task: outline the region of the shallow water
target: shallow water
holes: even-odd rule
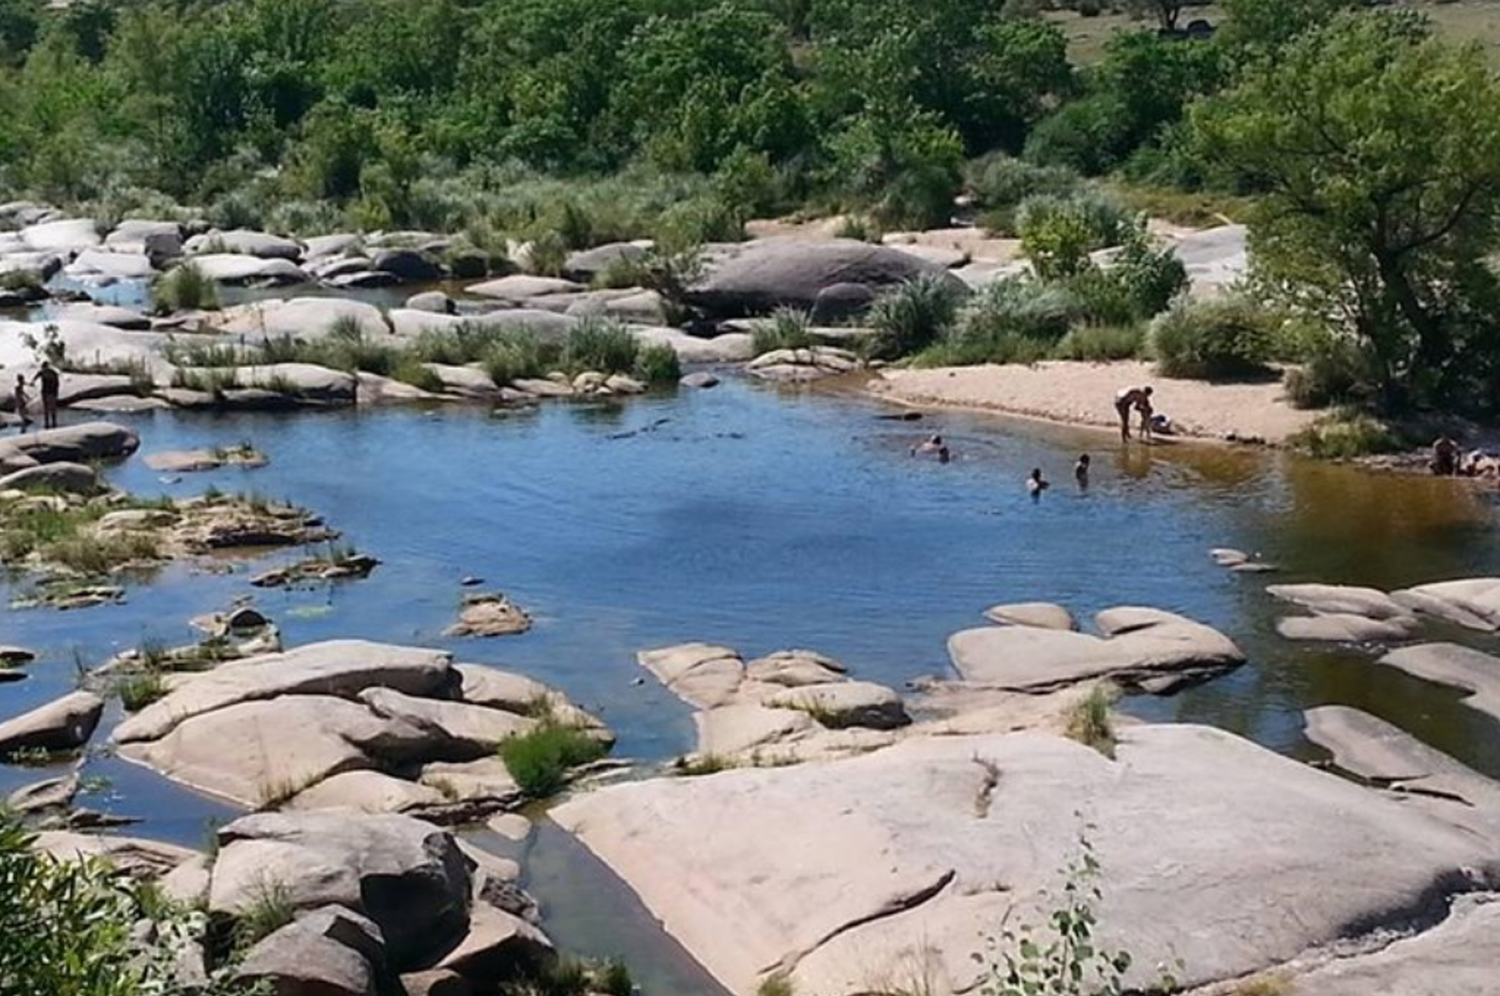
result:
[[[1498,725],[1456,703],[1457,694],[1373,665],[1374,653],[1286,643],[1271,628],[1282,609],[1262,591],[1267,580],[1365,583],[1383,587],[1500,571],[1494,495],[1455,481],[1381,476],[1250,450],[1173,444],[1123,451],[1105,435],[970,414],[936,414],[917,424],[880,420],[876,403],[817,392],[781,392],[730,378],[720,389],[637,399],[622,405],[551,405],[529,412],[383,410],[289,415],[153,413],[125,418],[142,432],[142,452],[252,442],[271,457],[270,467],[161,478],[137,457],[110,472],[114,483],[142,494],[194,495],[211,485],[287,499],[322,512],[347,540],[385,562],[369,579],[315,591],[261,592],[249,587],[247,569],[220,576],[174,568],[130,590],[128,605],[66,612],[6,611],[0,640],[41,651],[30,680],[0,687],[0,714],[15,714],[72,686],[78,668],[146,640],[189,641],[188,619],[252,592],[292,644],[346,636],[451,647],[462,659],[515,668],[559,686],[615,727],[621,756],[660,762],[691,748],[690,712],[636,667],[635,650],[693,639],[730,644],[750,656],[785,647],[811,647],[846,661],[857,676],[898,686],[920,675],[949,673],[944,640],[997,601],[1059,600],[1083,616],[1113,604],[1146,604],[1184,613],[1224,630],[1250,653],[1248,667],[1170,699],[1132,698],[1125,707],[1142,717],[1212,723],[1304,757],[1300,712],[1311,705],[1346,702],[1387,718],[1489,774],[1500,776]],[[601,917],[590,898],[604,886],[547,833],[534,848],[536,885],[561,944],[610,954],[641,947],[627,916]],[[143,832],[198,845],[207,823],[233,813],[119,761],[91,762],[113,787],[90,804],[146,817]],[[445,639],[471,574],[533,612],[537,626],[525,635],[486,641]],[[1280,575],[1234,575],[1212,564],[1206,550],[1226,544],[1254,552],[1284,568]],[[665,949],[655,954],[652,992],[702,991]],[[948,466],[907,455],[908,445],[937,430],[958,454]],[[1071,464],[1081,449],[1095,453],[1091,488],[1072,487]],[[1056,481],[1037,503],[1021,485],[1033,465]],[[37,778],[36,770],[0,769],[0,789]],[[1493,642],[1462,632],[1462,641],[1486,648]],[[276,553],[255,568],[293,559]]]

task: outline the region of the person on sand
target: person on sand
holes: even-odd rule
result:
[[[1030,494],[1033,499],[1039,499],[1041,493],[1051,485],[1044,479],[1040,468],[1034,468],[1027,480],[1027,487]]]
[[[43,426],[48,429],[57,427],[57,421],[60,387],[60,378],[56,369],[51,365],[50,361],[44,360],[39,370],[33,379],[33,383],[40,383],[43,414]]]
[[[1085,453],[1080,455],[1074,469],[1074,475],[1076,483],[1081,490],[1087,489],[1089,482],[1090,465],[1091,461],[1089,454]]]
[[[1129,387],[1120,389],[1115,396],[1115,408],[1120,420],[1121,436],[1122,442],[1128,442],[1130,438],[1130,415],[1133,408],[1142,415],[1142,433],[1149,438],[1149,420],[1151,416],[1151,397],[1154,390],[1150,385],[1141,387]]]
[[[1433,459],[1429,465],[1432,472],[1439,476],[1454,476],[1458,471],[1458,460],[1459,450],[1457,442],[1444,432],[1433,444]]]
[[[18,373],[13,394],[15,412],[20,419],[21,431],[25,431],[33,422],[28,413],[29,401],[24,375]]]

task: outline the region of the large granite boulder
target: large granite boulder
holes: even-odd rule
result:
[[[60,462],[86,463],[93,460],[120,459],[133,453],[139,448],[139,436],[134,429],[105,422],[89,422],[29,433],[0,441],[0,463],[6,459],[7,454],[20,454],[37,464]]]
[[[1482,577],[1431,583],[1392,592],[1390,598],[1406,609],[1484,632],[1492,632],[1500,627],[1500,578]]]
[[[394,777],[375,770],[353,770],[332,776],[295,795],[283,806],[283,810],[312,810],[346,808],[368,813],[415,813],[444,805],[445,797],[434,788]]]
[[[897,250],[848,239],[815,242],[791,238],[772,238],[749,243],[715,266],[686,294],[687,302],[715,318],[734,318],[768,314],[778,307],[786,306],[811,311],[826,287],[853,284],[879,288],[900,284],[927,273],[952,280],[958,293],[967,289],[942,268]]]
[[[301,260],[304,251],[298,243],[290,239],[261,232],[240,229],[225,231],[214,230],[188,239],[184,250],[190,255],[221,253],[241,254],[262,259]]]
[[[95,495],[104,489],[97,473],[90,466],[68,462],[57,462],[27,468],[0,476],[0,491],[45,489],[52,492],[85,495]]]
[[[205,278],[223,283],[236,284],[253,282],[279,286],[309,282],[309,275],[288,258],[264,258],[253,255],[234,253],[210,253],[193,257],[191,263]]]
[[[1490,843],[1416,809],[1213,728],[1185,726],[1133,726],[1121,732],[1115,761],[1072,741],[1033,733],[912,739],[858,758],[783,768],[731,770],[705,778],[656,780],[609,787],[567,801],[551,815],[621,876],[676,939],[733,992],[751,992],[772,973],[786,973],[797,991],[832,994],[886,991],[919,953],[931,992],[965,992],[982,984],[984,937],[1025,924],[1044,926],[1083,835],[1100,863],[1097,943],[1134,955],[1127,985],[1143,989],[1154,982],[1154,966],[1181,961],[1180,981],[1187,987],[1267,969],[1321,944],[1407,922],[1447,895],[1500,882],[1500,866]]]
[[[563,272],[566,277],[581,284],[590,284],[601,274],[624,267],[639,266],[645,262],[649,254],[646,248],[636,243],[619,242],[602,245],[586,250],[571,253],[566,259]]]
[[[1106,677],[1124,686],[1163,692],[1220,674],[1245,662],[1245,656],[1224,634],[1191,619],[1154,609],[1126,612],[1116,609],[1099,614],[1098,627],[1110,635],[1105,638],[1079,632],[1021,625],[992,626],[962,631],[950,637],[947,645],[955,667],[964,681],[1012,690],[1043,691]]]
[[[1373,588],[1356,586],[1317,584],[1286,584],[1267,586],[1266,591],[1276,598],[1303,606],[1321,614],[1350,614],[1378,620],[1397,619],[1411,615],[1408,610],[1384,592]]]
[[[306,340],[319,338],[340,327],[356,327],[369,338],[387,337],[391,331],[379,309],[367,302],[331,297],[297,297],[288,299],[275,299],[253,302],[224,309],[216,318],[214,324],[226,334],[244,338],[251,343],[258,339],[277,339],[283,337]]]
[[[426,755],[445,744],[431,733],[406,723],[377,716],[361,704],[325,695],[301,694],[266,700],[246,700],[182,719],[158,740],[124,742],[119,748],[120,756],[143,764],[182,784],[250,808],[275,806],[339,773],[376,768],[378,761],[409,761]]]
[[[26,750],[63,751],[74,750],[86,744],[96,728],[104,708],[104,701],[90,691],[76,691],[0,724],[0,755]]]
[[[374,996],[388,985],[383,936],[379,927],[369,919],[341,906],[331,905],[308,912],[257,942],[246,954],[234,972],[235,981],[249,987],[266,984],[276,996]]]
[[[1377,664],[1393,667],[1419,678],[1460,689],[1468,693],[1463,703],[1500,720],[1500,658],[1460,645],[1448,643],[1430,643],[1396,649],[1380,658]]]
[[[333,904],[352,909],[373,921],[383,935],[391,967],[398,971],[424,968],[455,947],[469,931],[472,862],[464,856],[451,834],[411,817],[391,814],[367,815],[345,810],[255,814],[232,822],[219,831],[220,851],[213,870],[208,909],[213,913],[234,915],[254,905],[272,889],[297,910],[309,910]]]
[[[319,695],[353,699],[368,687],[384,687],[414,695],[442,694],[458,680],[450,668],[451,656],[443,651],[380,644],[357,640],[337,640],[306,645],[281,653],[263,655],[225,663],[193,680],[119,724],[113,738],[120,743],[161,738],[186,719],[242,702],[270,699],[288,695]]]
[[[464,703],[421,698],[403,694],[389,688],[373,687],[360,693],[360,700],[378,715],[412,725],[429,733],[434,741],[427,755],[434,760],[473,760],[493,754],[502,741],[533,729],[537,722],[533,719],[498,709]]]
[[[73,252],[100,245],[102,241],[96,220],[85,218],[48,221],[27,226],[21,229],[20,238],[28,249],[39,252]]]

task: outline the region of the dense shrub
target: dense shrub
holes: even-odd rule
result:
[[[1291,437],[1288,441],[1292,446],[1310,456],[1326,459],[1351,459],[1371,455],[1398,451],[1403,448],[1403,441],[1384,424],[1369,415],[1345,412],[1326,417]]]
[[[1090,325],[1073,329],[1056,344],[1051,354],[1054,359],[1097,362],[1130,359],[1140,355],[1145,345],[1145,329],[1139,325]]]
[[[957,323],[958,333],[963,338],[992,341],[1004,336],[1013,335],[1050,345],[1066,335],[1080,316],[1079,300],[1067,288],[1021,277],[1012,277],[996,281],[977,293],[964,307]]]
[[[931,344],[953,324],[963,292],[956,279],[945,273],[920,275],[914,279],[886,291],[873,303],[866,320],[879,334],[877,349],[884,356],[904,356],[917,352]]]
[[[797,349],[812,346],[814,342],[811,332],[811,319],[807,312],[789,307],[776,308],[769,318],[754,323],[751,331],[753,348],[756,356],[782,349]]]
[[[1293,405],[1299,408],[1321,408],[1343,403],[1363,403],[1372,399],[1376,380],[1368,357],[1351,338],[1329,338],[1313,348],[1308,355],[1301,357],[1302,365],[1288,370],[1286,377],[1286,394]]]
[[[681,361],[675,349],[666,344],[654,343],[641,346],[635,363],[634,372],[636,377],[646,383],[657,385],[674,383],[682,377]]]
[[[631,373],[635,368],[640,348],[638,340],[624,324],[614,320],[591,316],[580,320],[570,331],[562,349],[561,366],[570,373],[593,371],[605,373]]]
[[[544,720],[528,732],[511,737],[499,744],[499,753],[515,782],[531,798],[539,799],[554,795],[565,787],[568,773],[571,769],[603,757],[608,752],[605,745],[584,731],[549,720]]]
[[[184,262],[156,278],[151,287],[153,307],[158,313],[167,314],[180,310],[213,309],[218,307],[217,285],[192,262]]]
[[[1017,228],[1022,241],[1022,248],[1038,274],[1045,279],[1065,278],[1076,275],[1089,265],[1089,253],[1119,244],[1130,229],[1130,216],[1116,201],[1097,191],[1081,191],[1065,196],[1038,195],[1023,201],[1017,210]]]
[[[994,154],[972,161],[965,170],[965,183],[981,213],[980,224],[992,234],[1006,236],[1016,234],[1016,210],[1023,201],[1034,196],[1066,197],[1076,192],[1083,181],[1074,171],[1063,167],[1042,166],[1003,154]]]
[[[1150,333],[1150,348],[1160,373],[1169,376],[1213,379],[1252,376],[1265,373],[1275,329],[1282,317],[1243,297],[1223,297],[1209,300],[1180,300],[1153,321]]]

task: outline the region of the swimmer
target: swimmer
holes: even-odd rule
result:
[[[1027,487],[1029,492],[1033,499],[1038,499],[1043,491],[1047,489],[1050,485],[1043,477],[1041,468],[1034,468],[1027,480]]]
[[[1091,459],[1089,454],[1085,453],[1080,455],[1074,469],[1075,481],[1080,489],[1087,489],[1089,482],[1090,465]]]
[[[1142,415],[1142,434],[1149,439],[1152,409],[1150,399],[1154,389],[1150,385],[1141,387],[1129,387],[1120,389],[1115,396],[1115,408],[1120,420],[1121,436],[1122,442],[1128,442],[1130,438],[1130,413],[1133,408]]]
[[[948,448],[940,434],[934,434],[922,443],[910,447],[909,453],[914,456],[929,453],[936,453],[941,462],[947,462]]]

